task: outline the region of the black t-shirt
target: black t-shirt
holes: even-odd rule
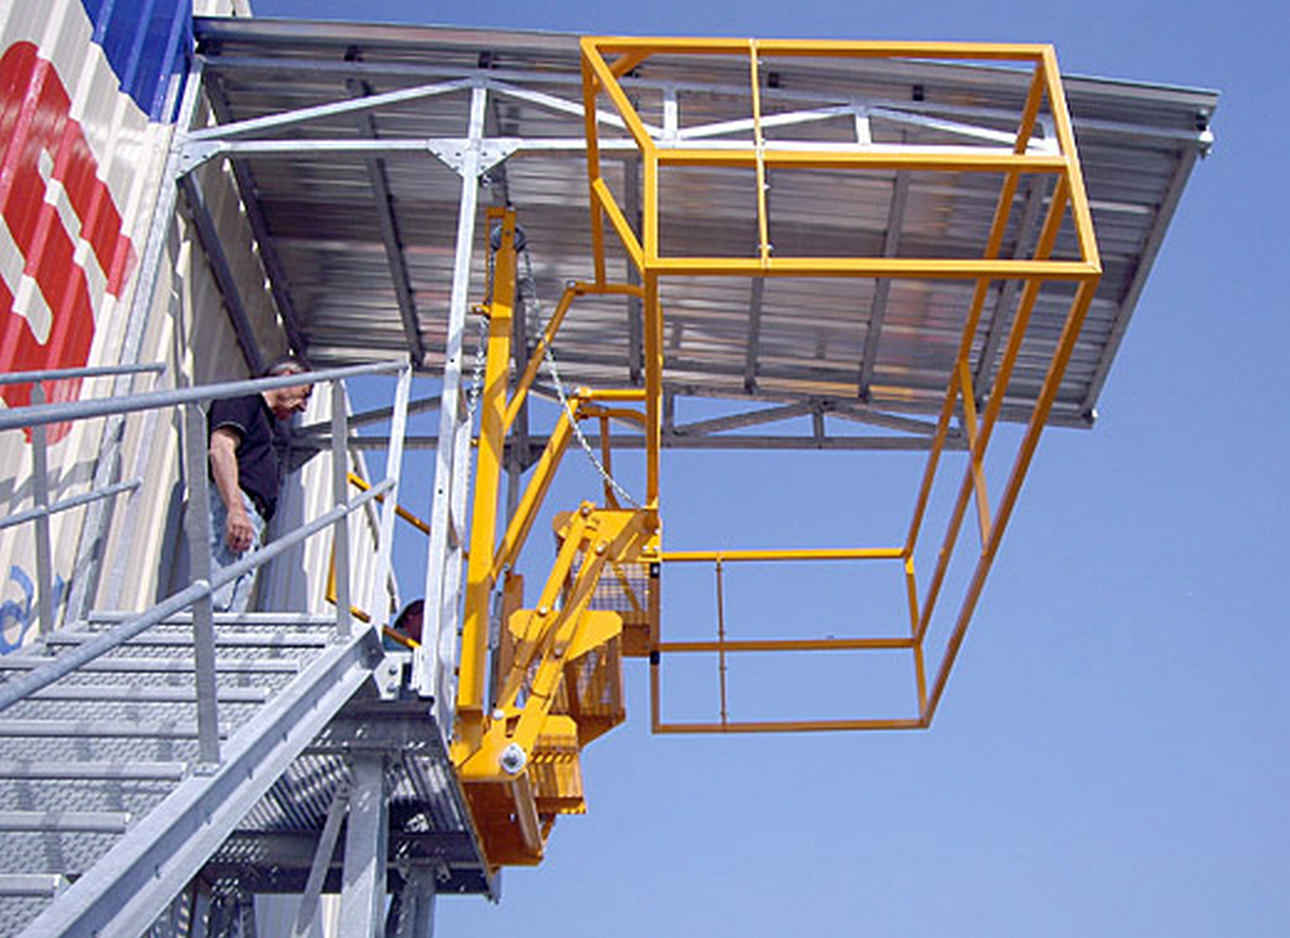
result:
[[[210,434],[222,427],[231,428],[240,438],[236,451],[240,488],[252,498],[265,521],[269,520],[275,511],[280,482],[280,471],[274,440],[274,415],[260,393],[245,396],[213,401],[207,418]]]

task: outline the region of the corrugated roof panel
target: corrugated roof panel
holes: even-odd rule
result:
[[[485,135],[521,149],[485,174],[477,229],[482,246],[483,204],[514,204],[526,231],[540,296],[549,312],[566,281],[592,275],[577,38],[555,34],[333,24],[198,20],[197,31],[209,75],[220,84],[235,120],[462,79],[488,83]],[[666,279],[665,384],[673,392],[701,382],[702,392],[857,399],[867,338],[877,336],[870,405],[924,412],[940,402],[973,286],[966,282],[893,281],[880,310],[873,279],[766,281],[758,304],[746,278]],[[1066,83],[1105,272],[1052,416],[1054,422],[1085,424],[1155,243],[1168,219],[1161,211],[1178,172],[1209,142],[1203,127],[1217,100],[1211,92],[1073,77]],[[364,155],[320,154],[251,159],[259,197],[303,317],[314,357],[329,364],[380,357],[407,347]],[[991,64],[762,57],[761,105],[769,144],[850,145],[864,132],[877,144],[1006,146],[1031,79],[1027,72]],[[981,257],[1002,181],[1001,173],[908,173],[905,193],[891,170],[768,171],[769,234],[775,256]],[[383,154],[381,160],[431,368],[442,354],[461,183],[458,175],[426,151]],[[673,125],[683,146],[695,140],[748,144],[752,138],[749,63],[739,58],[660,54],[623,79],[624,90],[664,144]],[[756,178],[751,170],[668,166],[660,174],[662,251],[679,256],[756,257],[758,241]],[[566,381],[625,387],[634,381],[626,300],[585,298],[576,303],[555,350]],[[469,90],[383,102],[370,114],[377,140],[410,141],[467,136]],[[1024,419],[1066,311],[1070,288],[1049,284],[1043,291],[1007,394],[1006,418]],[[601,161],[611,190],[629,216],[638,204],[643,170],[620,125],[601,119]],[[1002,256],[1030,256],[1052,184],[1030,175],[1017,190]],[[997,283],[973,343],[974,370],[988,380],[1000,358],[1016,296],[994,330]],[[369,133],[351,113],[274,135],[298,140],[360,139]],[[1072,225],[1065,222],[1052,256],[1078,258]],[[610,235],[610,276],[625,278],[624,259]],[[477,249],[472,271],[473,296],[483,295],[484,262]],[[1027,197],[1032,181],[1041,187],[1027,223]]]

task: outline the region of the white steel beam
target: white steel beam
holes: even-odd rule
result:
[[[469,448],[472,428],[465,414],[462,393],[463,348],[478,202],[480,154],[487,100],[485,88],[475,87],[472,96],[469,132],[471,145],[466,152],[463,171],[441,395],[439,439],[443,444],[436,447],[436,467],[427,553],[425,599],[425,639],[414,655],[412,682],[422,696],[434,698],[434,716],[445,733],[451,733],[454,711],[454,673],[456,665],[462,555],[465,532],[455,528],[464,521],[470,467]]]
[[[357,938],[382,935],[385,908],[388,831],[388,804],[385,787],[385,759],[381,753],[358,752],[351,759],[351,784],[342,876],[342,894],[340,934]]]

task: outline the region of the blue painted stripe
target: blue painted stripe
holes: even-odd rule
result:
[[[120,83],[120,87],[152,120],[173,120],[182,83],[187,74],[189,54],[192,46],[191,0],[80,0],[93,26],[93,41],[101,46]]]

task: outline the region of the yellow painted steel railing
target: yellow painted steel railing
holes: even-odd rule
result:
[[[1054,51],[1046,45],[603,38],[582,39],[582,68],[595,287],[606,287],[606,219],[642,279],[645,322],[645,401],[648,504],[657,507],[663,355],[659,283],[664,278],[686,276],[779,277],[862,277],[921,280],[955,279],[975,282],[906,538],[899,548],[832,552],[758,551],[663,552],[663,563],[710,562],[719,579],[724,562],[887,559],[901,561],[910,620],[909,638],[737,642],[725,638],[723,622],[715,642],[667,642],[656,636],[650,648],[653,726],[657,732],[733,732],[927,727],[935,714],[1100,279],[1101,265],[1072,129]],[[961,149],[857,146],[837,150],[768,147],[761,101],[764,60],[770,57],[1005,62],[1031,69],[1030,83],[1010,148]],[[774,257],[765,172],[775,166],[806,170],[880,170],[995,174],[1003,178],[982,256],[968,259],[872,257]],[[919,712],[911,718],[736,722],[728,719],[725,683],[726,655],[737,652],[860,649],[908,649],[913,655]],[[748,63],[752,145],[704,149],[655,139],[620,82],[628,73],[658,55],[745,57]],[[753,170],[758,238],[754,257],[675,257],[660,252],[661,170],[672,165]],[[999,499],[992,509],[983,465],[1030,319],[1044,284],[1056,281],[1075,283],[1075,289],[1038,398]],[[660,666],[665,656],[692,653],[717,654],[722,716],[717,722],[669,723],[660,720]],[[931,577],[920,585],[913,563],[951,422],[958,415],[968,443],[968,459]],[[606,97],[637,146],[644,167],[640,237],[616,201],[601,168],[597,106]],[[1010,280],[1022,283],[1021,298],[984,412],[978,413],[970,356],[991,283]],[[929,687],[924,665],[924,646],[969,505],[975,506],[981,546],[968,584],[953,616],[954,624]],[[1050,175],[1057,179],[1036,246],[1029,257],[1002,259],[1000,252],[1024,174]],[[1077,259],[1053,258],[1059,232],[1068,222],[1074,230]],[[1046,147],[1032,147],[1042,113],[1047,114],[1057,138]]]
[[[338,600],[335,573],[335,544],[333,544],[329,565],[325,597],[326,602],[336,606]],[[395,505],[396,516],[423,534],[429,536],[430,526],[422,519],[400,506]],[[416,648],[420,643],[387,626],[383,630],[383,636],[408,648]],[[347,474],[349,484],[364,492],[370,490],[371,486],[368,482],[353,472]],[[371,613],[359,607],[351,605],[351,615],[364,622],[371,622]],[[384,503],[384,496],[377,495],[376,501]]]
[[[492,865],[539,863],[555,815],[582,811],[579,750],[623,718],[619,665],[623,654],[650,659],[652,728],[669,733],[926,728],[935,713],[1099,281],[1100,263],[1055,56],[1048,46],[584,38],[581,46],[594,279],[567,287],[523,373],[510,388],[511,337],[517,279],[514,211],[490,209],[490,226],[500,227],[488,305],[478,310],[489,321],[451,755]],[[698,275],[725,277],[852,277],[962,280],[975,283],[906,534],[899,546],[824,550],[662,551],[659,539],[659,468],[663,415],[663,312],[659,298],[663,279]],[[760,91],[766,56],[1009,61],[1031,67],[1031,80],[1010,146],[1001,148],[855,147],[797,150],[767,143]],[[767,168],[994,174],[1002,180],[982,256],[968,259],[885,257],[774,257],[765,185]],[[908,636],[734,639],[725,634],[722,579],[725,565],[733,563],[879,561],[899,564],[908,614]],[[514,513],[503,529],[497,504],[505,443],[549,347],[579,296],[627,294],[640,299],[644,315],[644,387],[625,390],[578,389],[569,396]],[[896,650],[912,655],[918,711],[908,717],[762,721],[731,720],[725,676],[729,655]],[[619,80],[654,55],[746,56],[749,68],[752,145],[708,148],[655,140]],[[514,568],[577,426],[581,420],[599,420],[603,462],[610,463],[610,420],[637,423],[645,436],[645,491],[642,505],[624,510],[606,481],[605,508],[587,503],[557,518],[558,557],[534,608],[521,609],[523,585]],[[758,237],[750,257],[674,257],[660,252],[660,169],[670,166],[731,167],[755,178]],[[1060,337],[1000,498],[992,504],[986,484],[985,460],[1042,286],[1055,280],[1076,284]],[[666,641],[659,626],[659,570],[681,563],[712,563],[718,579],[718,632],[714,641]],[[661,663],[688,653],[717,657],[720,706],[716,721],[673,723],[661,720]],[[639,149],[644,172],[639,236],[602,175],[596,110],[606,96]],[[931,576],[920,582],[914,564],[952,421],[958,417],[967,441],[966,464]],[[990,394],[973,387],[971,350],[992,283],[1020,281],[1021,297]],[[975,507],[980,548],[938,664],[928,672],[924,651],[969,506]],[[1056,177],[1049,208],[1030,257],[999,257],[1023,175]],[[606,220],[640,276],[639,287],[607,279]],[[504,598],[492,700],[487,698],[491,599],[500,586]],[[1053,257],[1059,234],[1067,224],[1074,230],[1077,259]],[[1057,139],[1031,145],[1045,113]]]

